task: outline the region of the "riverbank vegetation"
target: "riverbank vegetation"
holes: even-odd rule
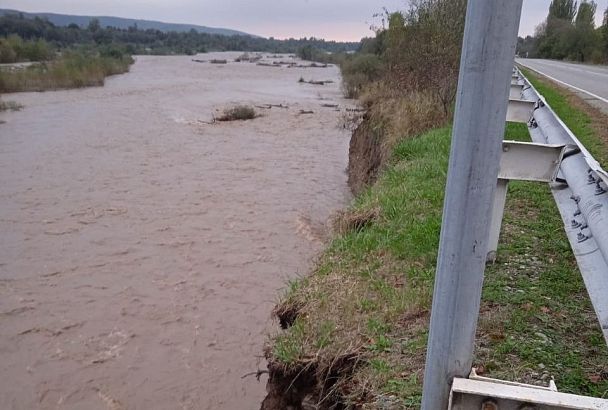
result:
[[[418,0],[408,12],[387,14],[385,27],[379,29],[375,38],[365,41],[360,54],[314,58],[341,58],[345,92],[357,95],[367,113],[352,135],[350,150],[349,181],[357,196],[352,206],[337,216],[335,234],[310,275],[292,281],[273,312],[282,328],[269,341],[266,350],[269,372],[268,394],[261,408],[267,410],[303,406],[320,409],[343,408],[388,409],[419,408],[450,142],[450,129],[445,126],[452,120],[466,1]],[[608,351],[547,184],[515,182],[510,185],[497,262],[487,268],[477,334],[474,365],[481,375],[546,386],[553,376],[560,391],[602,397],[608,396]],[[542,89],[549,103],[559,105],[567,124],[582,135],[599,159],[608,154],[608,149],[580,112],[555,97],[550,88]],[[505,138],[529,142],[528,129],[522,124],[507,124]]]
[[[545,21],[538,26],[534,35],[518,39],[518,53],[521,57],[561,59],[574,61],[596,63],[608,63],[608,7],[603,13],[603,23],[600,27],[596,27],[595,16],[598,11],[596,2],[591,0],[582,0],[578,3],[574,0],[553,0],[550,6],[549,13]]]
[[[42,39],[38,39],[30,41],[25,41],[18,35],[13,34],[6,37],[0,37],[0,64],[14,63],[28,61],[46,61],[53,58],[53,51],[47,42]]]
[[[0,17],[0,63],[8,64],[21,63],[36,63],[9,66],[0,69],[0,92],[35,91],[102,85],[106,76],[127,72],[133,61],[132,54],[193,54],[209,51],[267,51],[275,53],[293,53],[303,46],[308,46],[328,52],[340,53],[356,49],[359,43],[342,43],[313,38],[280,40],[244,35],[227,36],[216,34],[200,33],[194,30],[187,32],[162,32],[158,30],[141,30],[135,26],[124,29],[101,26],[98,20],[92,19],[86,28],[71,23],[68,27],[56,26],[47,20],[39,18],[29,19],[20,14],[7,14]]]
[[[106,77],[112,75],[127,72],[133,61],[132,57],[117,48],[104,48],[97,50],[65,50],[56,52],[46,60],[22,67],[11,67],[0,70],[0,93],[5,93],[25,91],[41,91],[103,85]]]

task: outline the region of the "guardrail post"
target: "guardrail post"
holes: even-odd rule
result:
[[[503,218],[507,195],[509,180],[499,178],[498,180],[492,207],[492,214],[489,239],[487,258],[486,258],[488,262],[496,262],[499,239]]]
[[[447,410],[451,383],[454,377],[466,377],[470,372],[488,244],[493,199],[497,178],[503,138],[522,0],[469,0],[462,53],[450,158],[434,292],[426,363],[422,410]]]

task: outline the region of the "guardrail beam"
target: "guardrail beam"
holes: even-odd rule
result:
[[[557,115],[524,76],[519,74],[527,86],[522,94],[523,98],[539,103],[534,112],[533,119],[528,128],[533,141],[541,143],[551,142],[570,145],[576,147],[560,167],[560,175],[567,184],[553,185],[551,190],[564,223],[564,227],[597,317],[606,342],[608,344],[608,274],[608,192],[602,192],[608,189],[608,174]]]

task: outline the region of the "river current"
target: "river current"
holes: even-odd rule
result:
[[[265,381],[244,375],[266,367],[262,355],[266,335],[274,329],[270,314],[278,294],[290,278],[306,274],[323,245],[328,217],[349,200],[346,174],[349,134],[338,126],[347,102],[341,99],[339,68],[274,67],[232,62],[240,53],[201,55],[196,59],[228,58],[228,65],[193,62],[191,57],[138,57],[130,73],[109,78],[104,87],[2,96],[25,106],[20,112],[0,113],[0,216],[0,409],[257,409],[264,395]],[[249,121],[210,124],[219,109],[241,103],[256,105],[260,117]],[[325,86],[299,83],[300,76],[307,80],[334,80]]]

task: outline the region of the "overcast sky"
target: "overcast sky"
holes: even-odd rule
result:
[[[338,40],[358,40],[362,37],[371,35],[370,25],[380,23],[373,16],[385,7],[392,11],[407,8],[407,0],[0,0],[0,8],[10,8],[33,12],[50,12],[86,15],[102,15],[155,20],[169,22],[198,24],[208,26],[230,28],[268,37],[273,36],[278,38],[312,36]],[[535,27],[546,17],[550,0],[524,0],[524,8],[520,30],[520,34],[533,34]],[[608,0],[598,0],[597,25],[601,24],[602,16],[608,4]]]

